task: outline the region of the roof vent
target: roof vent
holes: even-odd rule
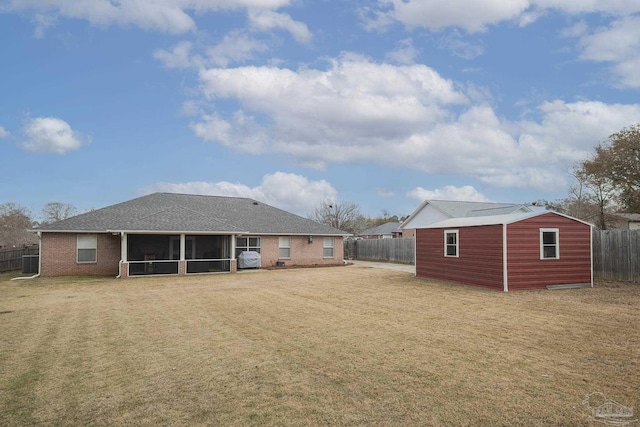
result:
[[[253,201],[253,205],[258,205],[258,202],[257,201]]]

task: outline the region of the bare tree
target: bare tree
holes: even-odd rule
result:
[[[343,202],[335,200],[324,200],[319,206],[315,208],[313,213],[309,215],[309,218],[321,223],[338,229],[344,231],[352,233],[359,231],[359,224],[363,222],[364,218],[360,213],[358,205],[352,202]]]
[[[59,202],[50,202],[45,205],[42,211],[43,223],[50,223],[66,219],[73,216],[77,213],[77,209],[73,205],[65,203]]]
[[[23,246],[37,242],[36,236],[28,231],[32,226],[31,213],[24,207],[11,202],[0,205],[0,246],[5,246],[9,247],[18,246]]]

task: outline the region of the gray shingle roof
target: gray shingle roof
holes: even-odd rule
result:
[[[348,235],[347,233],[248,198],[161,193],[156,193],[89,212],[64,220],[42,226],[36,231],[83,231],[100,232],[141,231],[160,232],[164,231],[183,232],[208,232],[231,233],[273,234]]]
[[[362,236],[385,235],[390,235],[395,232],[396,233],[400,233],[403,231],[399,228],[401,224],[400,222],[388,222],[378,226],[369,228],[358,234]]]

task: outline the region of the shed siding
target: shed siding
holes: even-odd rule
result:
[[[547,285],[591,283],[591,260],[590,247],[591,231],[589,226],[571,219],[550,213],[508,225],[507,234],[508,270],[508,278],[509,290],[530,289],[544,289]],[[559,228],[559,259],[545,260],[540,260],[540,241],[539,232],[540,228]]]
[[[459,258],[444,257],[444,228],[428,229],[416,229],[416,276],[421,277],[491,288],[498,290],[503,290],[503,276],[502,225],[478,227],[459,227]]]

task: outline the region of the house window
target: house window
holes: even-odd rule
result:
[[[261,240],[260,242],[260,237],[236,237],[236,251],[235,256],[238,257],[241,252],[246,251],[252,251],[260,253],[261,249],[260,248]]]
[[[290,237],[279,237],[279,258],[290,258],[291,254],[291,241]]]
[[[85,235],[77,235],[77,263],[97,263],[97,235],[93,234],[89,234]]]
[[[445,230],[444,235],[444,257],[459,257],[459,230]]]
[[[323,257],[326,258],[333,258],[334,256],[334,238],[330,237],[325,237],[323,240]]]
[[[559,259],[559,229],[540,229],[540,255],[541,259]]]

